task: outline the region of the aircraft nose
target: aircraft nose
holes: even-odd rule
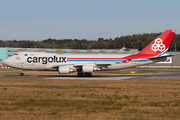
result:
[[[2,62],[2,63],[7,66],[10,66],[11,61],[7,59]]]
[[[5,66],[7,62],[7,60],[4,60],[4,61],[2,62]]]

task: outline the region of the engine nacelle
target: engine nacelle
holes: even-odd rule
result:
[[[94,67],[89,65],[83,65],[82,67],[82,71],[85,73],[92,73],[94,71]]]
[[[72,70],[74,69],[72,69],[67,66],[59,66],[58,70],[59,72],[59,74],[67,74],[75,71]]]

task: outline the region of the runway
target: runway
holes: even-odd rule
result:
[[[79,77],[75,75],[26,75],[22,76],[16,75],[0,75],[0,78],[21,78],[28,79],[26,78],[35,79],[53,79],[76,80],[138,80],[136,79],[143,80],[180,80],[180,70],[132,70],[136,72],[142,72],[140,71],[147,72],[156,72],[161,74],[138,74],[122,75],[124,74],[118,75],[94,75],[91,77]],[[126,70],[129,71],[133,71],[131,70]]]

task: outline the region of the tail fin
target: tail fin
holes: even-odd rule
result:
[[[167,30],[164,32],[154,40],[147,46],[141,51],[137,54],[150,54],[155,56],[165,54],[167,51],[169,47],[173,37],[175,33],[175,30]]]

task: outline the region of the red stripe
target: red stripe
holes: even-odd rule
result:
[[[11,69],[11,67],[0,67],[0,68],[5,69]]]
[[[122,58],[67,58],[68,60],[72,59],[70,60],[77,60],[81,59],[86,60],[122,60]]]

